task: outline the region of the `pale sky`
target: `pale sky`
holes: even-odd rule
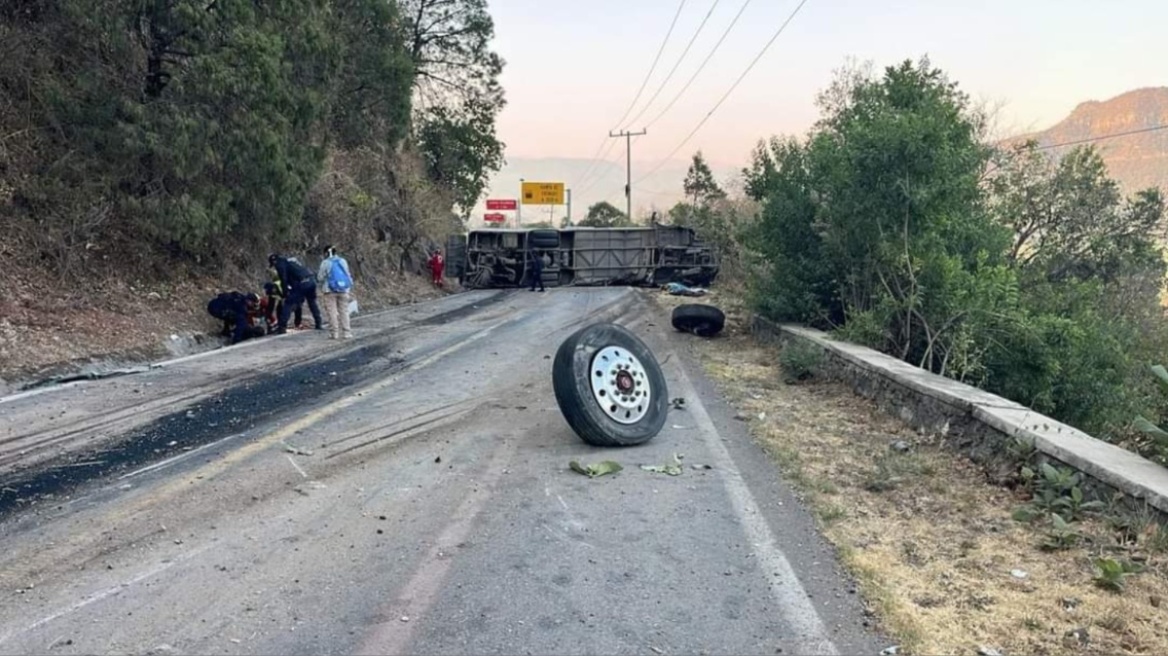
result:
[[[1003,119],[1016,132],[1049,127],[1085,100],[1103,100],[1135,88],[1168,84],[1168,0],[810,0],[751,73],[675,159],[684,160],[700,147],[714,164],[742,167],[755,141],[774,133],[802,133],[817,116],[813,97],[849,57],[873,61],[878,68],[926,54],[975,98],[1005,102]],[[629,126],[615,124],[637,92],[677,9],[680,0],[491,0],[489,8],[496,22],[496,50],[508,61],[502,79],[509,103],[499,120],[499,133],[510,157],[591,157],[610,129],[644,127],[688,80],[743,4],[744,0],[720,0],[710,19],[671,81],[645,115]],[[667,156],[708,112],[796,6],[799,0],[753,0],[720,49],[679,102],[633,144],[634,177]],[[674,64],[714,0],[687,0],[666,49],[633,115],[641,109]],[[624,166],[623,140],[606,157]]]

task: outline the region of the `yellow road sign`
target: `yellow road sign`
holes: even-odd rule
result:
[[[553,183],[541,182],[522,182],[522,204],[527,205],[564,205],[564,183],[560,182]]]

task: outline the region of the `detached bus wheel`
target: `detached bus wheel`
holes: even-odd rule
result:
[[[716,335],[723,330],[725,323],[725,315],[721,310],[713,306],[702,304],[685,304],[677,307],[673,310],[671,318],[673,327],[679,331],[690,332],[698,336],[711,337]]]
[[[559,406],[568,423],[584,442],[597,446],[630,446],[646,442],[655,436],[663,427],[668,411],[668,391],[661,368],[649,348],[627,329],[612,323],[600,323],[585,327],[567,338],[558,349],[553,364],[553,388]]]

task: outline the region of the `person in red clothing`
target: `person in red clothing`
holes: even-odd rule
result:
[[[431,256],[429,260],[429,264],[432,274],[432,281],[436,286],[443,287],[443,278],[444,260],[440,248],[436,248]]]

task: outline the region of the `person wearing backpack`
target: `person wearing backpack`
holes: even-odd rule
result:
[[[323,330],[323,322],[317,300],[317,284],[315,275],[305,266],[294,258],[286,258],[272,252],[269,256],[269,264],[276,272],[284,294],[284,302],[280,310],[276,334],[282,334],[286,332],[288,320],[294,308],[298,308],[302,302],[306,302],[313,317],[316,330]]]
[[[325,250],[325,258],[321,263],[317,276],[324,284],[323,297],[325,309],[328,316],[330,332],[330,339],[344,338],[349,340],[353,337],[348,309],[353,282],[348,263],[345,259],[337,255],[333,246],[328,246]]]

